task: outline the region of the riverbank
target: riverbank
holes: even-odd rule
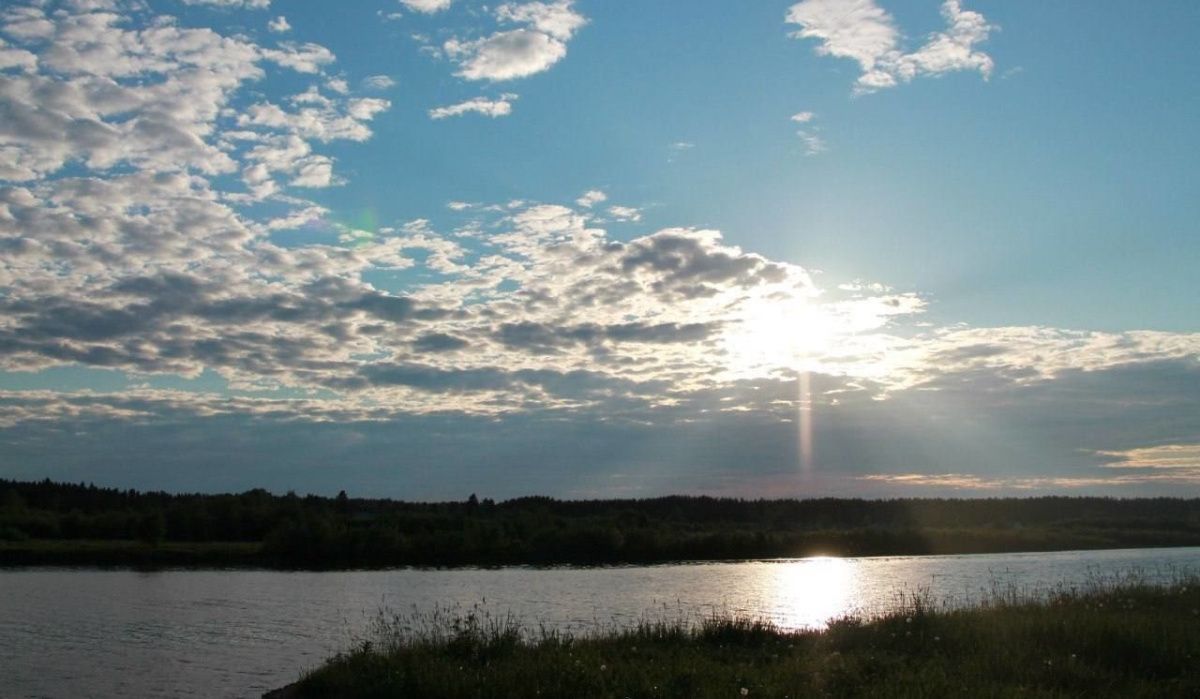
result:
[[[629,500],[560,500],[536,495],[498,502],[473,496],[459,502],[408,502],[384,499],[282,495],[256,490],[238,494],[176,494],[109,489],[73,483],[0,481],[0,565],[245,567],[326,570],[427,566],[600,565],[791,558],[822,555],[841,557],[1031,552],[1189,546],[1200,546],[1200,499],[1119,499],[1084,497],[860,500],[856,499],[761,500],[682,496]]]
[[[659,697],[948,696],[1133,697],[1200,696],[1200,579],[1162,587],[1137,584],[1064,591],[1037,601],[1012,593],[998,594],[976,609],[943,609],[924,596],[912,596],[901,610],[874,618],[842,618],[821,631],[789,632],[761,620],[722,616],[699,620],[647,621],[632,629],[611,629],[584,638],[522,628],[512,620],[472,616],[381,619],[369,641],[333,658],[295,684],[265,695],[274,699],[313,697]]]
[[[1109,528],[1065,527],[1020,529],[970,528],[904,529],[890,531],[877,529],[826,530],[792,534],[784,540],[777,534],[764,544],[752,540],[734,550],[711,552],[700,546],[617,553],[601,557],[568,551],[535,551],[501,556],[482,553],[449,557],[432,550],[385,556],[356,555],[298,556],[284,554],[258,542],[218,541],[170,541],[155,543],[135,540],[53,539],[0,540],[0,567],[28,566],[222,568],[244,568],[290,570],[343,570],[382,569],[408,566],[449,568],[476,567],[583,565],[637,565],[691,562],[714,562],[826,556],[845,557],[1022,553],[1200,546],[1200,533],[1145,529],[1118,530]]]

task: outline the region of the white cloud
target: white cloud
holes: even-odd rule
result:
[[[269,31],[277,33],[284,33],[289,32],[292,28],[286,17],[281,15],[268,22],[268,27]]]
[[[607,196],[602,190],[589,190],[576,199],[576,204],[584,208],[590,208],[595,204],[603,202],[607,200]]]
[[[799,130],[797,134],[803,144],[805,155],[812,156],[825,152],[828,148],[823,138],[811,131]]]
[[[806,125],[805,128],[799,129],[796,133],[804,147],[805,156],[812,156],[827,151],[827,146],[823,138],[818,133],[820,128],[811,124],[816,118],[815,112],[803,111],[790,116],[790,120],[797,123]]]
[[[538,2],[516,3],[506,3],[497,8],[496,15],[499,20],[509,22],[528,25],[534,29],[563,41],[569,40],[573,34],[587,22],[586,18],[574,11],[572,0],[559,0],[551,3]]]
[[[525,77],[544,71],[566,55],[566,45],[561,41],[541,32],[522,29],[497,33],[480,40],[464,42],[453,39],[446,42],[443,47],[447,55],[461,63],[458,75],[469,80],[502,81]]]
[[[620,206],[610,206],[607,211],[610,217],[617,221],[630,222],[637,222],[641,220],[642,216],[640,210],[634,207]]]
[[[395,86],[396,83],[394,79],[386,75],[373,75],[363,79],[363,87],[372,90],[385,90]]]
[[[0,39],[0,70],[12,68],[18,68],[28,72],[33,72],[37,66],[37,58],[32,52],[22,49],[10,47],[3,39]]]
[[[431,118],[437,120],[455,116],[459,116],[470,113],[475,113],[494,118],[510,115],[512,108],[512,101],[518,98],[516,94],[506,93],[494,100],[482,97],[473,98],[457,104],[431,109],[428,113]]]
[[[318,73],[324,65],[330,64],[336,60],[334,54],[326,47],[313,43],[297,44],[289,42],[280,43],[281,49],[261,49],[263,56],[281,65],[302,73]]]
[[[948,26],[947,30],[932,34],[920,48],[907,54],[900,49],[900,36],[893,17],[872,0],[805,0],[790,7],[786,17],[787,22],[802,27],[791,35],[801,39],[814,39],[820,42],[816,50],[818,54],[851,59],[859,63],[862,72],[856,83],[856,92],[869,92],[907,82],[922,75],[935,76],[954,71],[974,70],[989,78],[994,66],[991,57],[974,46],[986,40],[993,26],[978,12],[963,10],[960,0],[945,0],[940,11]]]
[[[433,14],[447,9],[450,7],[452,0],[400,0],[401,4],[410,10],[426,14]]]
[[[573,0],[561,0],[553,3],[532,2],[519,4],[508,3],[496,8],[495,17],[499,22],[526,25],[521,28],[496,32],[484,38],[473,40],[449,39],[441,46],[446,55],[460,65],[457,75],[469,80],[503,81],[525,77],[547,70],[566,55],[566,43],[579,28],[586,24],[587,19],[573,10]]]
[[[237,8],[264,9],[270,7],[270,0],[183,0],[185,5],[205,5],[222,7]]]

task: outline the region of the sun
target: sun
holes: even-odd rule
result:
[[[825,308],[810,298],[758,298],[745,302],[736,314],[724,338],[724,349],[729,359],[729,370],[738,375],[759,375],[777,370],[806,370],[822,356],[829,354],[834,348],[838,335],[836,318]]]

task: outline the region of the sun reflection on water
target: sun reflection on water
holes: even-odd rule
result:
[[[832,620],[856,610],[861,584],[858,568],[849,560],[832,557],[816,557],[791,562],[774,564],[767,567],[763,573],[770,578],[765,586],[769,591],[774,620],[781,627],[787,629],[823,629]]]

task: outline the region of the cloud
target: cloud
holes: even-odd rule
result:
[[[495,18],[502,24],[519,24],[521,28],[496,32],[484,38],[473,40],[449,39],[441,46],[446,55],[460,65],[457,75],[468,80],[504,81],[525,77],[545,71],[567,55],[566,44],[576,31],[586,23],[587,19],[573,10],[573,0],[559,0],[552,3],[535,2],[502,4],[495,11]]]
[[[963,9],[960,0],[945,0],[940,11],[948,28],[930,35],[924,44],[914,51],[906,53],[900,49],[900,34],[893,17],[871,0],[805,0],[789,7],[786,22],[801,26],[792,36],[801,39],[813,39],[819,42],[817,54],[851,59],[859,63],[862,72],[856,83],[856,92],[867,92],[892,87],[920,76],[936,76],[955,71],[977,71],[987,78],[995,65],[990,56],[974,47],[986,40],[994,27],[980,13]]]
[[[591,189],[572,201],[458,201],[408,221],[346,223],[304,196],[313,188],[339,185],[341,160],[373,137],[372,125],[390,102],[353,93],[363,78],[341,72],[331,50],[311,44],[263,46],[243,35],[187,26],[132,4],[127,17],[30,3],[4,13],[0,27],[11,64],[0,83],[0,368],[11,385],[41,381],[55,389],[0,390],[0,440],[9,463],[79,477],[101,463],[167,479],[175,471],[147,463],[145,454],[174,455],[202,480],[214,451],[186,449],[195,438],[241,466],[270,452],[318,480],[331,453],[318,437],[343,445],[359,432],[377,453],[419,453],[407,484],[420,486],[420,471],[460,458],[471,478],[519,490],[566,489],[624,470],[648,492],[685,481],[719,492],[761,483],[783,494],[862,487],[903,488],[905,474],[929,475],[928,487],[968,486],[997,492],[1038,487],[1177,487],[1192,477],[1189,448],[1200,433],[1200,334],[930,324],[923,295],[870,280],[829,280],[796,263],[744,250],[713,229],[677,226],[636,235],[605,230],[606,222],[640,215]],[[495,9],[494,19],[561,43],[582,25],[566,2]],[[537,481],[528,436],[581,464],[568,482]],[[810,418],[814,449],[808,472],[801,467],[796,428],[802,413]],[[125,381],[126,389],[106,392],[72,389],[70,375]],[[356,463],[396,466],[364,451]]]
[[[612,219],[617,221],[632,222],[637,222],[641,220],[642,216],[641,211],[635,207],[621,206],[610,206],[606,211]]]
[[[581,207],[586,208],[590,208],[596,204],[603,202],[607,200],[607,196],[602,190],[589,190],[576,199],[576,204]]]
[[[205,5],[230,8],[265,9],[270,6],[270,0],[183,0],[184,5]]]
[[[799,130],[797,133],[804,147],[805,155],[811,156],[827,151],[827,146],[824,140],[819,136],[809,131]]]
[[[518,96],[511,93],[505,93],[495,100],[482,97],[478,97],[456,104],[432,109],[428,112],[431,119],[438,120],[455,116],[460,116],[470,113],[475,113],[494,118],[511,115],[512,107],[512,101],[516,100]]]
[[[447,9],[450,7],[452,0],[400,0],[401,4],[410,10],[426,14],[433,14]]]
[[[286,17],[281,15],[268,22],[268,30],[275,33],[284,33],[289,32],[292,28]]]
[[[1106,464],[1114,468],[1157,469],[1182,469],[1196,471],[1195,475],[1200,481],[1200,444],[1168,444],[1158,446],[1142,447],[1120,451],[1099,451],[1098,455],[1117,459]]]
[[[372,90],[385,90],[395,86],[396,82],[390,76],[384,75],[372,75],[363,79],[363,87]]]
[[[823,138],[818,135],[819,127],[811,124],[816,118],[815,112],[803,111],[790,116],[791,121],[806,125],[803,129],[798,129],[796,133],[804,146],[806,156],[816,155],[827,150],[827,146]]]
[[[962,493],[999,491],[1014,493],[1035,491],[1045,493],[1060,493],[1064,490],[1086,490],[1108,489],[1139,485],[1200,485],[1200,468],[1193,473],[1181,474],[1154,474],[1139,476],[1095,477],[1032,477],[1008,478],[956,473],[931,474],[917,473],[895,474],[874,474],[857,477],[860,481],[904,488],[918,488],[925,492],[945,491]]]

